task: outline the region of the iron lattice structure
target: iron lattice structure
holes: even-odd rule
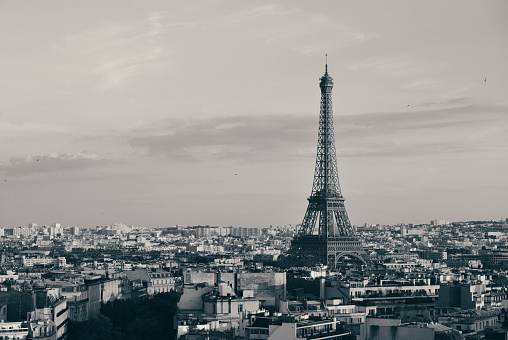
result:
[[[345,208],[344,199],[341,192],[337,167],[336,151],[335,146],[333,116],[331,91],[333,87],[333,79],[328,73],[326,64],[324,75],[320,79],[321,96],[319,126],[317,150],[314,178],[311,195],[308,199],[308,207],[297,235],[292,243],[292,252],[302,256],[311,255],[315,257],[330,268],[337,269],[337,261],[343,257],[353,257],[366,264],[370,264],[370,259],[364,249],[360,240],[355,235]]]

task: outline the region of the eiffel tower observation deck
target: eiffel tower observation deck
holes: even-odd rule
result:
[[[326,62],[325,73],[320,79],[321,98],[318,137],[317,152],[314,177],[311,195],[308,199],[308,206],[302,223],[292,243],[290,253],[302,257],[312,258],[317,262],[325,264],[331,269],[338,269],[341,260],[351,260],[369,265],[371,264],[370,258],[363,248],[361,240],[356,236],[347,214],[339,182],[335,144],[332,104],[332,97],[333,79],[328,73]]]

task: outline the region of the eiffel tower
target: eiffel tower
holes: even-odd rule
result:
[[[326,265],[331,269],[338,269],[338,261],[342,258],[353,258],[362,263],[368,265],[372,264],[370,258],[363,248],[361,240],[355,235],[347,214],[344,203],[345,199],[342,195],[338,176],[335,144],[331,93],[333,86],[333,79],[328,73],[326,62],[325,73],[320,79],[321,98],[317,152],[312,192],[310,196],[307,210],[300,228],[292,243],[290,252],[299,256],[311,256],[318,261]]]

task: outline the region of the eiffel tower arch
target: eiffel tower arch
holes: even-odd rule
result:
[[[311,195],[308,199],[308,206],[302,223],[291,245],[290,253],[299,256],[312,256],[330,268],[335,269],[339,267],[338,262],[344,258],[352,258],[366,265],[372,264],[370,258],[364,249],[361,241],[355,234],[347,214],[339,182],[334,135],[332,100],[333,79],[328,73],[326,64],[325,73],[320,79],[321,99],[319,120],[318,141],[314,177]]]

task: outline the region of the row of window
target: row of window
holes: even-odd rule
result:
[[[172,280],[170,279],[162,279],[160,280],[159,279],[151,281],[153,282],[157,285],[162,284],[172,284]]]

